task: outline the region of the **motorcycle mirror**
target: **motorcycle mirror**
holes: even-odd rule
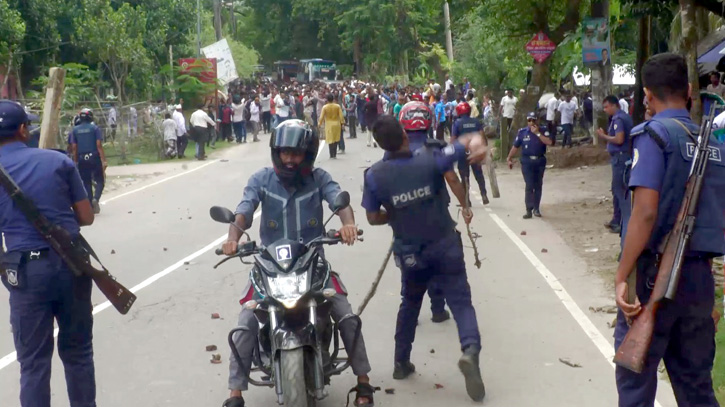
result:
[[[341,191],[336,197],[333,203],[333,209],[335,213],[336,213],[343,209],[347,208],[350,204],[350,194],[346,191]]]
[[[218,206],[214,206],[210,208],[210,215],[213,220],[217,222],[224,223],[232,223],[235,221],[235,217],[232,211],[224,207]]]

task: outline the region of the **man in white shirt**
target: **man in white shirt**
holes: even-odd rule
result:
[[[246,143],[246,130],[244,116],[245,102],[244,98],[240,98],[238,104],[234,100],[231,106],[232,110],[232,126],[234,133],[235,139],[237,143]]]
[[[205,149],[206,140],[209,134],[208,128],[215,127],[216,123],[211,119],[204,109],[205,107],[202,103],[195,112],[191,115],[190,122],[192,134],[192,138],[197,144],[195,157],[199,160],[206,160]]]
[[[516,106],[518,99],[511,94],[513,94],[512,89],[507,89],[505,96],[501,99],[500,113],[503,118],[503,127],[506,132],[510,131],[513,119],[515,114]]]
[[[550,136],[554,140],[555,140],[557,132],[556,113],[559,106],[559,96],[556,92],[545,104],[547,125]]]
[[[449,75],[447,74],[446,73],[445,90],[447,91],[454,87],[454,82],[451,80]]]
[[[261,121],[265,132],[269,133],[271,130],[271,97],[268,91],[266,89],[260,98],[261,114]]]
[[[573,131],[574,116],[576,111],[578,107],[576,103],[572,100],[571,94],[567,94],[564,101],[559,105],[558,110],[561,114],[561,122],[564,134],[562,146],[571,148],[571,139]]]
[[[165,115],[165,119],[162,123],[163,134],[166,147],[165,154],[166,158],[174,158],[177,153],[176,145],[177,137],[177,125],[171,114],[167,113]]]
[[[623,94],[619,94],[619,104],[620,110],[624,112],[625,113],[629,114],[629,104],[626,99],[626,95],[622,93]]]
[[[253,134],[253,141],[256,142],[260,141],[258,137],[260,126],[260,112],[261,108],[260,103],[260,99],[258,95],[255,95],[253,101],[249,104],[250,118],[249,122],[250,124],[250,128]]]
[[[188,144],[188,137],[185,119],[182,112],[182,104],[175,105],[175,110],[171,118],[176,122],[176,130],[177,140],[176,144],[177,150],[177,158],[185,158],[184,153],[186,148]]]
[[[721,83],[720,78],[720,74],[717,72],[712,72],[710,75],[710,79],[711,83],[707,87],[707,91],[716,94],[721,97],[725,98],[725,86]]]
[[[111,106],[108,113],[108,124],[111,128],[110,132],[110,136],[113,141],[115,141],[116,132],[117,126],[117,112],[114,106]]]
[[[275,127],[284,121],[288,120],[290,115],[290,104],[289,99],[286,95],[285,91],[282,91],[276,96],[274,100],[276,112],[275,119],[273,127]]]

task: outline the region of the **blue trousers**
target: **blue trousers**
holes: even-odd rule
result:
[[[563,135],[562,146],[572,145],[573,124],[562,124]]]
[[[471,291],[467,280],[461,236],[457,231],[452,233],[436,242],[424,246],[416,253],[406,253],[396,252],[396,259],[401,269],[401,293],[402,301],[398,312],[395,337],[395,362],[401,362],[410,360],[418,319],[424,296],[430,282],[433,281],[442,291],[457,324],[461,349],[471,345],[481,346],[480,336],[475,312],[471,300]]]
[[[105,183],[105,177],[102,164],[99,153],[95,152],[96,153],[87,154],[79,153],[78,170],[87,193],[89,200],[100,200]],[[93,184],[95,181],[95,192],[93,189]],[[88,160],[84,159],[88,156]]]
[[[625,178],[626,168],[626,162],[631,159],[628,152],[620,152],[618,153],[612,153],[611,156],[610,162],[612,169],[612,176],[611,189],[613,197],[613,207],[614,207],[612,220],[610,222],[611,225],[621,225],[623,217],[622,215],[622,211],[629,211],[629,205],[626,201],[625,198],[628,186],[628,182]]]
[[[93,324],[91,296],[92,280],[87,277],[75,277],[54,251],[49,251],[44,258],[34,260],[24,257],[20,260],[10,260],[21,256],[16,251],[3,255],[3,264],[6,269],[17,270],[21,286],[15,287],[10,285],[6,276],[1,279],[10,292],[10,317],[20,370],[20,401],[22,407],[50,407],[51,391],[50,387],[51,363],[54,350],[54,320],[59,325],[58,352],[64,366],[68,395],[71,407],[95,407],[96,392],[92,340],[92,328]]]
[[[660,360],[664,360],[677,403],[679,407],[720,407],[714,395],[711,374],[715,352],[715,330],[711,314],[714,303],[714,290],[709,283],[702,286],[710,285],[710,289],[697,296],[697,301],[665,300],[660,307],[657,314],[653,336],[643,372],[638,374],[620,367],[616,367],[616,382],[619,395],[619,407],[653,407],[655,399],[657,385],[658,365]],[[625,317],[620,311],[617,316],[617,323],[615,327],[615,350],[620,346],[629,328]],[[708,262],[702,263],[703,270],[689,269],[686,261],[681,273],[694,273],[705,278],[712,278]],[[638,281],[638,296],[644,304],[650,293],[640,294],[641,285]],[[680,294],[684,282],[681,281]],[[650,286],[654,279],[650,278]],[[638,279],[644,278],[638,274]]]
[[[525,200],[526,210],[529,211],[536,209],[540,209],[540,204],[542,196],[543,178],[546,166],[546,159],[543,155],[536,159],[532,159],[528,156],[522,156],[521,159],[522,171],[525,183]]]
[[[486,191],[485,180],[481,164],[472,164],[468,163],[467,156],[458,162],[458,167],[461,178],[467,180],[468,185],[470,186],[470,175],[471,171],[472,171],[480,189],[481,195],[487,195]]]
[[[445,312],[445,296],[442,289],[434,281],[430,281],[428,289],[428,294],[430,299],[431,305],[431,310],[432,314],[440,314]]]
[[[234,122],[232,123],[233,129],[235,136],[235,138],[238,143],[242,141],[246,141],[246,137],[247,135],[245,123],[246,122],[242,121],[240,122]]]

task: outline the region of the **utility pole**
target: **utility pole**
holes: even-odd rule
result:
[[[602,104],[606,96],[611,92],[613,65],[612,63],[604,65],[600,63],[591,67],[591,81],[593,112],[593,122],[590,131],[594,145],[599,145],[599,139],[595,131],[600,128],[604,129],[608,128],[608,118],[606,114],[603,110]],[[609,0],[594,0],[591,4],[591,17],[596,18],[606,18],[608,28],[611,32],[609,25]],[[611,33],[610,35],[610,45],[611,43]]]
[[[449,4],[447,0],[444,3],[444,16],[445,24],[446,46],[447,56],[450,62],[453,62],[453,49],[451,29],[450,15],[449,8]]]
[[[41,134],[39,144],[39,148],[50,149],[54,149],[58,147],[59,119],[64,90],[64,81],[66,72],[63,68],[52,67],[49,72],[48,81],[41,125]]]
[[[201,11],[200,0],[197,0],[197,58],[201,58]]]
[[[215,33],[216,37],[216,41],[220,41],[222,38],[222,31],[221,8],[221,0],[213,0],[214,25]]]
[[[172,94],[171,100],[175,101],[176,97],[174,87],[174,68],[173,51],[173,47],[171,44],[169,47],[169,52],[170,74],[170,78],[169,82],[171,90],[171,96]]]

